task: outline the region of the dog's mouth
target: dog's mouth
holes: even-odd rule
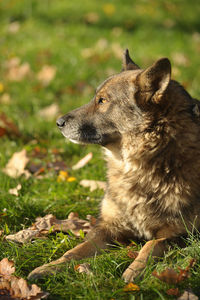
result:
[[[94,136],[87,135],[86,133],[76,132],[71,132],[73,131],[67,132],[66,133],[64,129],[60,129],[61,131],[61,132],[65,138],[76,144],[101,144],[101,141],[102,139],[100,134],[97,134]]]

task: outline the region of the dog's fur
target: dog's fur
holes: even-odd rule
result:
[[[104,147],[108,170],[107,175],[107,189],[101,205],[100,217],[96,226],[89,234],[86,241],[66,253],[58,260],[38,268],[31,272],[30,278],[38,277],[52,271],[57,264],[73,259],[79,259],[93,255],[101,248],[106,248],[108,244],[115,240],[122,239],[130,239],[150,240],[141,250],[138,257],[124,273],[123,276],[126,281],[132,281],[144,267],[150,252],[158,254],[164,251],[163,241],[183,235],[194,227],[200,229],[200,132],[199,103],[188,94],[180,84],[175,81],[171,80],[171,66],[168,58],[162,58],[145,70],[140,69],[132,60],[127,49],[125,52],[122,72],[107,79],[98,88],[94,97],[90,103],[63,116],[57,122],[64,136],[74,142],[86,144],[98,144]]]

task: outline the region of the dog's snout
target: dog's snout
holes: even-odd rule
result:
[[[66,122],[64,118],[60,117],[62,118],[59,118],[56,122],[57,126],[61,128],[65,126]]]

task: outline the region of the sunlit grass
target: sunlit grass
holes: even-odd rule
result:
[[[47,121],[39,116],[40,109],[56,102],[62,114],[89,101],[93,96],[95,88],[108,76],[121,70],[121,57],[123,50],[128,47],[133,58],[141,67],[146,67],[159,57],[168,56],[172,63],[173,77],[182,83],[194,97],[200,98],[200,78],[199,59],[200,43],[199,24],[200,6],[198,1],[134,1],[129,0],[105,1],[67,1],[55,0],[35,1],[17,0],[13,1],[0,1],[0,82],[2,86],[0,93],[0,109],[18,126],[21,136],[17,137],[0,136],[0,168],[4,168],[12,154],[25,148],[30,158],[35,145],[45,148],[47,153],[42,162],[47,162],[55,159],[52,155],[52,149],[60,149],[60,159],[65,161],[69,169],[70,175],[75,177],[77,181],[70,183],[57,183],[57,172],[52,171],[46,174],[47,176],[41,179],[34,177],[13,179],[0,172],[0,229],[4,232],[0,238],[0,258],[7,257],[16,262],[16,274],[25,278],[31,270],[40,265],[58,257],[81,241],[72,236],[61,233],[51,234],[47,239],[34,241],[25,245],[18,245],[5,241],[4,236],[31,225],[36,217],[51,213],[58,218],[66,218],[71,211],[79,212],[80,217],[85,218],[88,213],[97,217],[99,204],[104,193],[100,190],[92,192],[78,184],[81,179],[90,179],[105,180],[105,167],[100,148],[93,146],[84,147],[66,142],[56,127],[55,118]],[[164,258],[157,261],[150,260],[142,278],[137,278],[136,283],[140,288],[139,292],[128,293],[123,291],[124,283],[120,276],[131,261],[128,257],[126,248],[123,244],[113,248],[97,257],[87,260],[91,265],[93,277],[74,272],[75,261],[70,262],[57,276],[52,276],[38,282],[43,289],[49,291],[51,299],[173,299],[165,293],[171,286],[162,283],[151,275],[155,267],[159,271],[167,267],[185,267],[193,256],[196,260],[195,266],[191,271],[191,277],[180,286],[180,291],[190,287],[196,294],[200,295],[199,283],[200,279],[199,263],[200,259],[199,237],[189,236],[186,249],[179,249],[175,244]],[[18,82],[10,81],[7,76],[6,62],[14,57],[19,57],[22,63],[29,63],[31,74]],[[57,70],[55,78],[46,87],[37,80],[37,74],[45,64],[55,66]],[[94,154],[90,163],[80,170],[72,171],[70,167],[91,150]],[[22,188],[18,197],[9,194],[9,189],[14,187],[21,182]],[[13,22],[17,22],[19,28],[14,32],[9,28]],[[6,93],[10,99],[7,103],[2,100]]]

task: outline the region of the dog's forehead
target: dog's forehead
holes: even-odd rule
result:
[[[118,74],[111,76],[98,86],[96,90],[96,94],[100,93],[101,92],[105,92],[109,89],[113,87],[113,88],[117,88],[117,86],[128,85],[129,83],[133,83],[139,73],[141,73],[142,70],[130,70],[128,71],[124,71]]]

